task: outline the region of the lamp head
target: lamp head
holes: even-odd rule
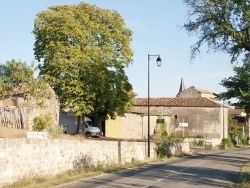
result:
[[[160,59],[160,55],[159,54],[156,60],[157,66],[160,67],[162,62],[161,57]]]

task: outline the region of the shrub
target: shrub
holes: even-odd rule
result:
[[[161,142],[163,143],[158,144],[156,148],[155,148],[157,156],[157,157],[162,158],[168,157],[168,159],[171,155],[170,151],[169,150],[168,146],[166,142]]]
[[[193,137],[195,138],[204,138],[204,135],[197,135],[195,136]]]
[[[37,131],[41,131],[53,124],[51,115],[49,114],[45,115],[39,116],[35,118],[34,117],[33,124],[33,130]]]
[[[248,145],[248,139],[242,139],[241,141],[243,145]]]
[[[47,127],[46,128],[47,131],[53,138],[63,134],[65,130],[65,128],[64,127],[59,125],[59,126],[55,124],[53,124]]]
[[[204,146],[205,141],[202,139],[197,139],[199,140],[195,139],[192,141],[191,140],[191,144],[192,146],[196,146],[200,147]]]
[[[223,140],[222,138],[222,143],[220,144],[224,147],[222,148],[232,148],[234,145],[231,139],[229,138],[224,138]]]
[[[177,136],[173,135],[171,135],[167,137],[166,136],[165,140],[171,142],[183,142],[184,138],[182,137]]]

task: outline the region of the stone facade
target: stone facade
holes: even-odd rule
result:
[[[52,119],[52,121],[56,124],[58,124],[59,118],[59,103],[56,95],[52,89],[48,88],[46,92],[50,92],[51,96],[50,98],[41,98],[37,99],[33,97],[28,98],[30,99],[25,99],[21,97],[15,97],[7,99],[0,101],[0,106],[7,111],[10,111],[10,109],[13,111],[18,110],[22,112],[23,113],[15,113],[19,115],[21,116],[16,118],[18,119],[22,119],[24,123],[21,127],[16,127],[13,120],[9,120],[11,123],[8,124],[7,127],[16,128],[20,128],[28,130],[33,130],[33,121],[35,117],[50,115]],[[0,121],[4,121],[2,117]],[[16,119],[12,117],[11,119]]]
[[[193,86],[192,86],[188,88],[180,92],[179,91],[178,97],[192,98],[195,97],[203,97],[211,99],[214,99],[216,97],[213,92],[212,92],[205,90],[197,88]]]
[[[49,139],[10,139],[0,138],[0,175],[0,186],[9,183],[16,181],[23,178],[30,178],[35,176],[54,175],[69,170],[76,170],[82,167],[91,167],[99,165],[110,165],[119,163],[123,164],[127,162],[132,162],[132,160],[143,160],[147,158],[147,142],[129,141],[116,141],[94,140],[71,140]],[[189,152],[189,147],[188,143],[178,143],[169,145],[171,151],[173,155],[180,151],[185,152]],[[155,148],[157,147],[157,143],[152,142],[150,146],[151,150],[150,155],[152,159],[156,157]]]
[[[228,110],[229,108],[214,101],[213,100],[201,97],[195,97],[193,98],[165,98],[153,99],[151,100],[150,115],[150,135],[153,135],[156,129],[156,121],[158,118],[160,116],[164,118],[166,126],[166,130],[169,135],[196,137],[201,136],[208,139],[212,139],[213,145],[217,145],[220,144],[222,139],[228,137]],[[147,112],[148,108],[146,99],[139,99],[133,109],[123,117],[119,117],[119,120],[112,120],[106,121],[106,130],[111,129],[114,127],[119,127],[119,129],[114,129],[118,132],[111,132],[113,133],[105,136],[114,137],[125,138],[144,139],[148,137],[148,116]],[[189,127],[179,127],[180,123],[187,123]]]
[[[141,114],[126,113],[124,117],[117,117],[117,119],[113,120],[106,120],[105,124],[106,128],[106,132],[105,136],[115,138],[136,139],[144,139],[148,138],[148,116],[145,114]],[[156,125],[156,121],[158,118],[158,116],[153,115],[151,116],[150,117],[150,135],[153,135],[155,131]],[[164,118],[167,119],[167,117]]]

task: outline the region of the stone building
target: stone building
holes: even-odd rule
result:
[[[29,131],[33,130],[34,118],[44,116],[50,116],[52,120],[56,125],[58,124],[59,116],[59,103],[57,99],[57,97],[53,90],[50,87],[44,90],[43,90],[41,94],[44,93],[48,93],[50,97],[46,98],[41,97],[37,98],[33,97],[24,97],[22,94],[18,93],[18,95],[13,95],[5,99],[0,101],[0,126],[5,126],[5,127],[22,129],[29,130]]]
[[[223,138],[226,138],[228,134],[228,113],[229,107],[214,100],[215,97],[213,93],[206,90],[196,88],[192,86],[186,89],[184,88],[183,79],[179,91],[176,98],[150,98],[150,135],[154,134],[157,119],[163,117],[166,123],[166,130],[169,135],[190,136],[194,137],[201,136],[212,139],[213,145],[219,144]],[[115,120],[106,120],[106,137],[129,138],[148,138],[148,98],[136,98],[134,107],[123,117],[119,117]],[[185,127],[179,126],[183,123],[189,126]]]

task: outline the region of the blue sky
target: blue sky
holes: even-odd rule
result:
[[[180,28],[187,20],[188,10],[185,4],[180,0],[173,0],[169,1],[165,0],[128,0],[124,1],[118,0],[86,0],[85,2],[104,8],[118,11],[124,19],[127,25],[133,32],[133,41],[131,46],[134,52],[134,62],[126,70],[129,80],[132,85],[137,97],[147,97],[148,87],[148,73],[147,60],[148,54],[153,55],[160,54],[162,61],[162,67],[156,67],[155,58],[151,58],[150,65],[150,97],[175,97],[179,89],[181,78],[184,79],[185,88],[192,86],[218,93],[226,90],[219,84],[222,79],[233,75],[232,67],[229,55],[224,53],[208,53],[205,46],[201,53],[194,62],[190,62],[190,46],[197,40],[196,36],[189,37],[186,31]],[[31,61],[35,60],[33,55],[34,35],[32,34],[33,26],[36,15],[39,11],[45,10],[50,6],[62,4],[77,4],[83,1],[73,0],[41,0],[43,1],[26,0],[22,1],[18,0],[10,0],[1,2],[0,11],[0,23],[1,27],[0,44],[0,62],[4,63],[9,60],[14,59],[25,61],[29,64]]]

